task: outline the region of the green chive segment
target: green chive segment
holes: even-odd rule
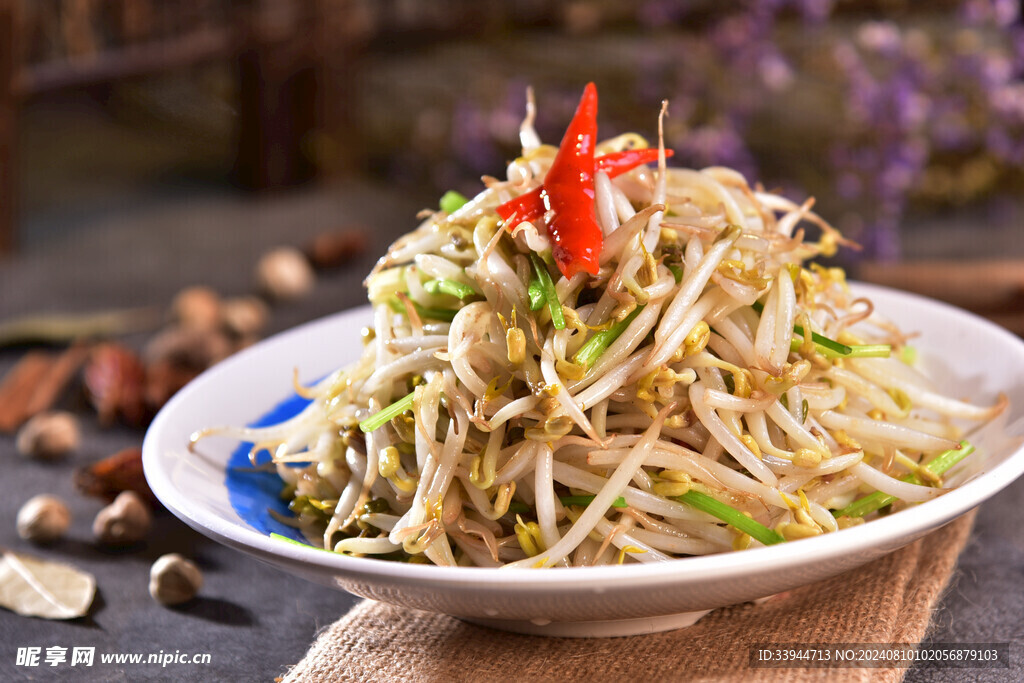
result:
[[[625,330],[639,314],[645,306],[638,306],[625,318],[608,329],[597,332],[579,349],[573,357],[573,362],[582,367],[589,369],[604,352]]]
[[[295,545],[320,551],[333,552],[326,549],[306,543],[297,540],[284,535],[273,532],[269,535],[272,538],[290,543]]]
[[[457,312],[457,310],[426,307],[412,301],[413,306],[420,318],[438,320],[450,322],[453,320]],[[389,305],[395,313],[406,314],[406,309],[402,302],[397,298],[392,298],[387,301]]]
[[[812,331],[811,336],[811,340],[816,344],[843,356],[849,355],[852,351],[851,347],[838,342]],[[794,332],[802,337],[806,337],[802,325],[794,325]]]
[[[822,336],[812,332],[812,339],[815,343],[816,351],[828,359],[847,358],[890,357],[891,347],[883,344],[846,346]],[[802,347],[802,342],[795,338],[791,340],[790,348],[792,352],[798,352]],[[841,352],[834,349],[832,345],[846,348],[848,352]],[[819,343],[817,339],[824,340],[830,344]]]
[[[833,511],[833,517],[862,517],[889,505],[896,501],[897,497],[877,491],[852,502],[842,509]],[[976,448],[965,440],[960,442],[959,448],[945,451],[934,458],[922,467],[940,476],[973,452]],[[920,485],[924,483],[917,475],[911,474],[901,478],[903,482]]]
[[[573,506],[586,507],[595,499],[596,495],[579,495],[571,496],[560,496],[559,501],[566,506]],[[509,505],[508,512],[520,514],[527,513],[530,509],[526,504],[519,501],[512,501]],[[626,508],[628,505],[623,497],[619,496],[612,502],[611,507],[616,508]]]
[[[550,311],[552,323],[555,329],[560,330],[565,329],[565,321],[555,287],[546,265],[540,257],[535,253],[531,252],[530,257],[543,293]]]
[[[690,490],[676,499],[690,506],[713,516],[755,539],[765,545],[771,545],[784,542],[784,538],[777,532],[755,521],[734,508],[721,502],[710,496],[694,490]]]
[[[872,345],[855,345],[850,347],[851,351],[847,357],[857,358],[880,357],[889,358],[891,351],[890,345],[882,344],[874,344]]]
[[[883,344],[863,345],[845,345],[812,331],[810,340],[816,345],[816,350],[828,359],[843,358],[889,357],[892,348],[888,345]],[[799,351],[803,344],[800,340],[792,339],[790,347],[793,352]],[[759,313],[763,312],[763,304],[757,300],[751,307]],[[805,337],[802,325],[795,325],[793,329],[795,334]]]
[[[546,301],[544,292],[539,280],[535,278],[530,281],[528,289],[529,301],[529,306],[531,311],[536,311],[541,309],[544,305]]]
[[[458,192],[449,190],[441,198],[439,204],[441,210],[449,214],[453,213],[470,201],[465,196]]]
[[[372,432],[385,424],[395,417],[412,408],[415,390],[406,396],[362,421],[359,424],[359,429],[365,433]]]
[[[423,283],[423,287],[425,291],[431,294],[447,294],[460,299],[466,299],[475,296],[476,292],[472,287],[457,281],[449,279],[432,279]]]

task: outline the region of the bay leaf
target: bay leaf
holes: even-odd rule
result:
[[[22,615],[54,619],[72,619],[86,614],[95,596],[96,582],[92,575],[69,565],[4,550],[0,556],[0,606]]]

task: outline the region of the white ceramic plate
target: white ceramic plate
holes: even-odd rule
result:
[[[970,436],[980,452],[965,462],[972,468],[961,473],[965,484],[937,499],[861,526],[793,543],[666,563],[562,570],[448,568],[345,557],[269,537],[266,507],[280,505],[274,481],[252,486],[229,463],[240,444],[226,438],[206,438],[191,455],[187,449],[189,434],[202,427],[222,424],[249,425],[292,395],[292,369],[298,366],[303,382],[315,380],[357,357],[362,350],[358,330],[372,318],[368,307],[337,314],[277,335],[215,366],[180,391],[158,415],[146,435],[143,454],[146,475],[155,494],[171,512],[207,536],[311,581],[373,599],[449,614],[508,630],[566,636],[603,636],[650,632],[688,625],[707,610],[766,596],[841,573],[886,554],[965,513],[1012,482],[1024,471],[1022,428],[1024,409],[1024,342],[983,319],[937,302],[875,286],[857,285],[858,293],[872,297],[877,309],[898,322],[904,331],[922,333],[913,343],[943,389],[952,395],[988,405],[1001,391],[1011,397],[1011,409],[995,423]]]

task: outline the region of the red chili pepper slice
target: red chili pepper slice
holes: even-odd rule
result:
[[[595,160],[594,151],[596,142],[598,97],[595,84],[588,83],[542,186],[497,207],[497,212],[510,230],[523,221],[532,221],[548,215],[547,230],[552,243],[552,255],[560,271],[567,279],[582,270],[594,275],[598,272],[603,233],[596,220],[594,178],[596,170],[603,170],[614,177],[638,165],[657,160],[659,151],[655,149],[628,150],[603,156]],[[666,156],[671,156],[671,151],[666,150]]]
[[[575,114],[567,129],[554,160],[547,174],[541,195],[546,209],[554,212],[546,228],[553,244],[552,255],[562,274],[567,278],[582,270],[596,276],[599,266],[598,260],[603,242],[603,234],[596,220],[594,201],[594,175],[595,171],[594,150],[596,144],[598,99],[596,85],[588,82]]]
[[[498,206],[495,210],[506,224],[506,228],[510,230],[521,222],[532,221],[542,216],[545,210],[541,194],[544,186],[535,189]],[[515,225],[508,223],[514,217],[516,218]]]
[[[640,165],[655,162],[658,158],[658,148],[642,148],[609,153],[595,159],[596,170],[606,172],[610,178],[614,178]],[[519,222],[534,221],[546,212],[542,196],[543,186],[535,189],[498,206],[496,210],[500,217],[507,222],[515,215],[517,226]],[[665,149],[666,157],[673,157],[673,150]],[[513,229],[515,225],[507,225],[508,229]]]
[[[642,149],[632,149],[609,153],[595,159],[597,170],[606,172],[610,178],[614,178],[640,165],[658,161],[659,148],[644,148]],[[665,149],[666,158],[672,157],[675,152],[671,149]]]

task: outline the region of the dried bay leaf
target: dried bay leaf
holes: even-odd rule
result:
[[[84,616],[92,603],[96,589],[96,581],[92,575],[65,564],[3,550],[0,556],[0,605],[21,615],[55,619],[70,619]]]

